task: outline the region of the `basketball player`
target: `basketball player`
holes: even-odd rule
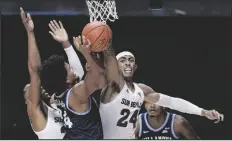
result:
[[[152,88],[144,84],[137,84],[133,82],[133,75],[137,67],[135,62],[135,58],[133,54],[125,51],[120,53],[115,57],[111,43],[107,50],[103,51],[105,63],[107,78],[107,85],[102,91],[100,109],[100,113],[103,127],[104,139],[125,139],[134,138],[133,136],[138,113],[141,108],[143,101],[148,101],[147,102],[170,108],[184,113],[194,114],[206,117],[211,120],[220,120],[221,116],[218,112],[214,110],[209,111],[198,107],[187,101],[180,98],[176,98],[172,97],[159,93],[155,92]]]
[[[187,120],[183,117],[179,115],[174,114],[167,112],[165,112],[163,107],[151,103],[145,102],[145,107],[147,111],[146,113],[140,114],[140,115],[137,121],[135,132],[135,137],[136,139],[155,140],[165,140],[180,139],[180,137],[184,137],[186,139],[191,139],[193,140],[200,139],[196,134],[195,132]]]
[[[41,95],[39,96],[41,100],[39,103],[39,107],[38,107],[41,112],[36,113],[39,114],[43,114],[36,118],[31,118],[33,112],[31,111],[33,110],[30,106],[33,104],[28,104],[28,102],[31,103],[29,96],[29,90],[30,84],[27,84],[24,89],[24,96],[25,102],[27,105],[27,110],[30,121],[35,120],[46,120],[46,126],[42,129],[39,131],[34,129],[33,127],[38,126],[32,124],[32,128],[35,133],[38,137],[40,139],[62,139],[65,133],[61,133],[61,129],[63,125],[62,120],[61,111],[59,111],[54,104],[54,99],[49,96],[45,91],[44,89],[41,89]],[[52,34],[55,35],[57,41],[61,42],[69,59],[70,65],[73,69],[74,73],[69,75],[67,80],[69,80],[68,83],[69,87],[74,85],[78,82],[77,79],[82,79],[84,72],[82,66],[78,57],[74,50],[70,45],[69,47],[70,44],[68,40],[63,40],[67,38],[66,37],[65,34],[60,34],[65,32],[66,33],[64,29],[64,32],[56,32]],[[33,26],[33,21],[30,19],[26,18],[23,9],[21,9],[21,14],[22,20],[29,23],[29,20],[32,24],[24,27]]]
[[[35,115],[34,113],[41,112],[39,108],[39,104],[40,82],[40,78],[43,88],[50,94],[55,93],[57,107],[66,108],[62,112],[65,127],[69,127],[63,139],[103,139],[102,128],[99,112],[98,108],[94,101],[89,95],[93,93],[99,86],[99,79],[98,78],[102,75],[102,71],[93,58],[89,49],[90,43],[86,43],[85,37],[83,37],[83,41],[84,45],[77,46],[78,48],[86,59],[88,63],[86,67],[88,71],[85,77],[85,79],[69,89],[69,85],[67,85],[69,75],[74,74],[70,69],[69,65],[65,62],[63,57],[56,55],[51,56],[49,59],[44,62],[42,66],[42,70],[40,70],[41,63],[39,53],[37,47],[33,29],[34,26],[29,13],[27,18],[22,14],[24,24],[26,28],[28,33],[29,47],[29,68],[31,81],[30,85],[29,94],[33,94],[33,97],[30,96],[30,101],[32,101],[33,114],[32,118],[38,118],[41,114]],[[38,121],[32,119],[32,125],[42,129],[45,125],[46,121],[39,120],[39,123],[33,123],[34,121]],[[75,38],[74,37],[75,41],[79,41],[80,38]],[[76,46],[79,42],[75,42]]]
[[[64,114],[64,122],[66,129],[66,134],[64,139],[103,139],[103,133],[101,121],[98,106],[96,100],[91,96],[96,90],[100,89],[106,85],[101,86],[101,84],[105,84],[104,81],[105,76],[104,75],[104,69],[99,66],[94,55],[91,56],[91,52],[89,48],[91,44],[89,40],[86,40],[84,36],[82,37],[83,41],[82,40],[83,44],[81,44],[81,36],[77,37],[74,37],[74,44],[77,49],[83,54],[87,61],[86,68],[87,72],[85,77],[83,81],[81,81],[72,88],[67,90],[59,95],[56,92],[55,99],[58,108],[62,110]],[[51,80],[45,75],[41,77]],[[47,89],[51,89],[48,86]]]
[[[83,54],[86,59],[88,64],[86,65],[87,73],[85,79],[79,83],[76,87],[78,89],[69,90],[65,93],[59,96],[56,95],[55,98],[56,103],[60,109],[64,112],[65,118],[64,116],[65,125],[67,130],[66,135],[63,139],[102,139],[103,137],[100,117],[97,103],[93,96],[88,97],[96,90],[103,87],[105,85],[104,80],[104,70],[98,66],[99,62],[98,57],[94,55],[90,57],[90,50],[85,47],[90,47],[90,43],[86,43],[85,37],[83,37],[83,46],[81,43],[80,37],[74,39],[74,43],[78,50]],[[67,41],[68,37],[66,32],[61,22],[59,24],[55,21],[50,21],[49,26],[51,30],[49,33],[52,35],[55,40],[62,41]],[[75,90],[78,95],[79,96],[75,96],[73,90]],[[77,101],[73,100],[73,96],[78,99]],[[104,82],[102,87],[100,82]],[[92,57],[95,58],[93,61]],[[71,45],[69,42],[69,46]],[[95,72],[92,71],[95,70]],[[73,48],[72,49],[74,52]]]
[[[30,15],[31,14],[27,14],[27,18],[22,8],[20,8],[21,12],[21,18],[24,25],[26,29],[28,38],[28,68],[30,76],[30,85],[26,85],[24,89],[24,95],[25,101],[27,105],[27,111],[29,118],[31,121],[33,131],[36,133],[39,139],[62,139],[65,133],[61,133],[61,128],[63,124],[60,119],[61,115],[57,112],[53,112],[55,111],[44,103],[45,102],[40,101],[41,91],[40,81],[39,77],[39,73],[41,65],[40,60],[40,55],[39,55],[35,40],[34,29],[34,25]],[[57,118],[57,121],[53,120]]]

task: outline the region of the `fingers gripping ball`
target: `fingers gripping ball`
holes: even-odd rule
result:
[[[112,38],[112,32],[109,26],[106,24],[102,22],[97,21],[93,21],[95,22],[88,23],[84,28],[82,32],[82,36],[85,36],[87,40],[88,39],[89,39],[91,43],[91,45],[90,47],[93,52],[100,52],[106,49],[110,42],[111,42]]]

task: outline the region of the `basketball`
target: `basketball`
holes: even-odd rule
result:
[[[91,43],[91,47],[90,47],[93,52],[99,52],[104,51],[107,47],[109,43],[112,39],[112,32],[109,26],[106,24],[102,22],[96,21],[89,23],[83,28],[82,35],[86,37],[86,39],[89,39]]]

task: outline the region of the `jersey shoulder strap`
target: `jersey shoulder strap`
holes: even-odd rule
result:
[[[170,118],[170,124],[172,136],[176,139],[179,139],[180,137],[176,135],[174,128],[174,123],[176,114],[172,113],[171,115],[172,115]]]
[[[143,136],[142,135],[143,130],[144,132],[144,126],[146,126],[144,118],[145,113],[143,113],[139,115],[139,121],[140,125],[139,132],[139,137]]]

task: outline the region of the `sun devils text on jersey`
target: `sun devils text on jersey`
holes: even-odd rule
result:
[[[141,114],[139,118],[140,122],[139,137],[139,139],[146,140],[175,140],[180,138],[175,135],[175,134],[173,126],[175,114],[167,113],[165,121],[161,127],[157,129],[152,128],[149,123],[148,120],[148,115],[147,113]]]

